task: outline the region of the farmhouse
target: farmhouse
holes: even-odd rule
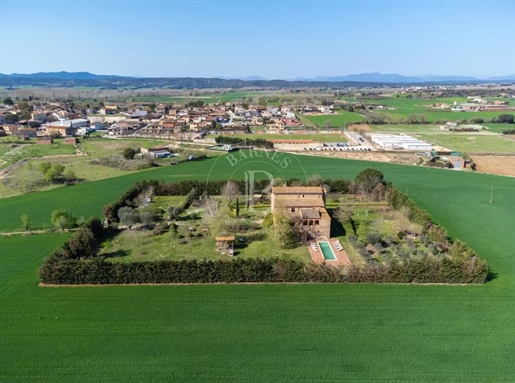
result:
[[[272,212],[277,211],[281,211],[288,215],[293,220],[300,222],[303,228],[314,237],[323,236],[330,238],[330,233],[331,219],[325,208],[326,196],[326,190],[319,186],[317,187],[273,187],[271,195],[271,206]]]
[[[416,150],[425,150],[429,151],[432,150],[432,145],[430,144],[410,136],[404,135],[378,134],[369,134],[371,141],[380,147],[384,149],[393,149]]]

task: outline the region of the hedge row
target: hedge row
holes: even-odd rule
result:
[[[45,260],[40,270],[40,276],[43,283],[48,284],[124,284],[161,283],[262,283],[307,282],[326,283],[330,282],[347,283],[483,283],[488,275],[485,263],[473,259],[463,263],[456,262],[449,258],[440,261],[429,258],[413,260],[403,264],[395,264],[391,266],[373,265],[365,269],[351,267],[346,269],[322,264],[305,264],[299,261],[271,259],[200,260],[176,260],[149,262],[109,263],[102,258],[86,259],[72,259],[60,260],[53,257]]]

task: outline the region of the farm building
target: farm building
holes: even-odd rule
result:
[[[379,134],[369,134],[371,141],[380,147],[384,149],[393,149],[416,150],[423,150],[428,151],[432,150],[432,145],[418,139],[405,135]]]
[[[172,155],[169,150],[170,149],[166,146],[155,146],[157,147],[149,148],[141,148],[140,151],[142,156],[147,156],[153,158],[165,158],[172,157]]]
[[[299,220],[303,228],[315,237],[321,236],[330,237],[330,233],[331,219],[325,208],[326,194],[326,190],[319,186],[317,187],[273,187],[271,195],[271,206],[272,212],[277,211],[283,211],[290,216],[291,220]]]
[[[65,127],[78,128],[87,126],[91,125],[88,119],[82,119],[77,119],[65,120],[53,122],[49,125],[52,127]]]

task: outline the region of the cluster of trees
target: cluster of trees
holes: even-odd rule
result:
[[[495,121],[491,121],[493,122],[500,123],[504,123],[513,124],[515,121],[515,116],[512,114],[502,114],[495,118]]]
[[[243,145],[259,147],[270,149],[274,148],[273,147],[273,143],[265,139],[246,139],[221,135],[216,137],[215,140],[217,144],[222,144]]]
[[[68,182],[74,182],[77,178],[75,172],[71,169],[64,166],[58,163],[43,162],[39,164],[39,170],[44,176],[46,182],[59,182],[63,181]]]

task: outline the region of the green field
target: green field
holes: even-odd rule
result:
[[[434,103],[445,103],[452,105],[455,101],[458,103],[468,102],[466,98],[439,98],[431,100],[427,99],[423,99],[401,97],[397,98],[390,98],[371,100],[370,102],[388,106],[396,109],[392,110],[376,110],[374,113],[388,115],[393,121],[401,121],[411,114],[423,114],[427,116],[427,121],[431,122],[444,121],[458,121],[462,119],[468,119],[475,117],[481,117],[486,121],[501,114],[510,112],[457,112],[433,109],[428,106]]]
[[[515,140],[508,139],[501,136],[491,135],[478,135],[462,133],[455,134],[416,134],[417,138],[454,150],[469,152],[488,152],[511,153],[515,153]]]
[[[303,116],[309,120],[320,128],[326,127],[326,121],[330,121],[330,127],[343,127],[347,123],[364,121],[365,119],[364,117],[356,113],[342,111],[338,111],[334,114],[326,115],[305,115]]]
[[[372,166],[383,171],[386,177],[424,208],[453,235],[463,240],[488,261],[497,277],[487,284],[478,286],[354,285],[246,285],[38,288],[37,270],[43,257],[63,241],[63,235],[0,237],[0,317],[1,338],[0,380],[22,382],[114,381],[243,382],[321,382],[370,381],[423,382],[513,382],[515,288],[515,212],[514,208],[515,178],[386,164],[299,156],[285,169],[267,160],[231,165],[222,158],[188,163],[40,193],[0,200],[0,231],[19,227],[20,214],[27,210],[41,223],[53,208],[71,204],[74,214],[99,214],[103,204],[112,200],[136,180],[142,178],[181,179],[206,178],[212,166],[216,177],[241,176],[241,171],[260,168],[281,176],[301,178],[312,173],[338,178],[352,178],[363,168]],[[489,203],[492,184],[494,189],[494,202]]]
[[[414,124],[416,125],[408,124],[386,124],[384,125],[369,125],[372,130],[377,133],[406,133],[404,134],[417,133],[421,134],[424,133],[439,133],[443,132],[439,127],[439,125],[423,124]]]
[[[0,140],[0,169],[8,166],[24,158],[33,157],[40,157],[54,155],[71,155],[75,153],[74,145],[65,144],[60,140],[55,140],[53,145],[37,145],[33,139],[30,143],[22,142],[11,143],[11,137],[6,137],[1,139]],[[14,148],[13,145],[17,145]]]
[[[480,125],[488,127],[488,131],[498,132],[502,132],[504,130],[511,130],[515,129],[515,124],[499,123],[485,123]]]

